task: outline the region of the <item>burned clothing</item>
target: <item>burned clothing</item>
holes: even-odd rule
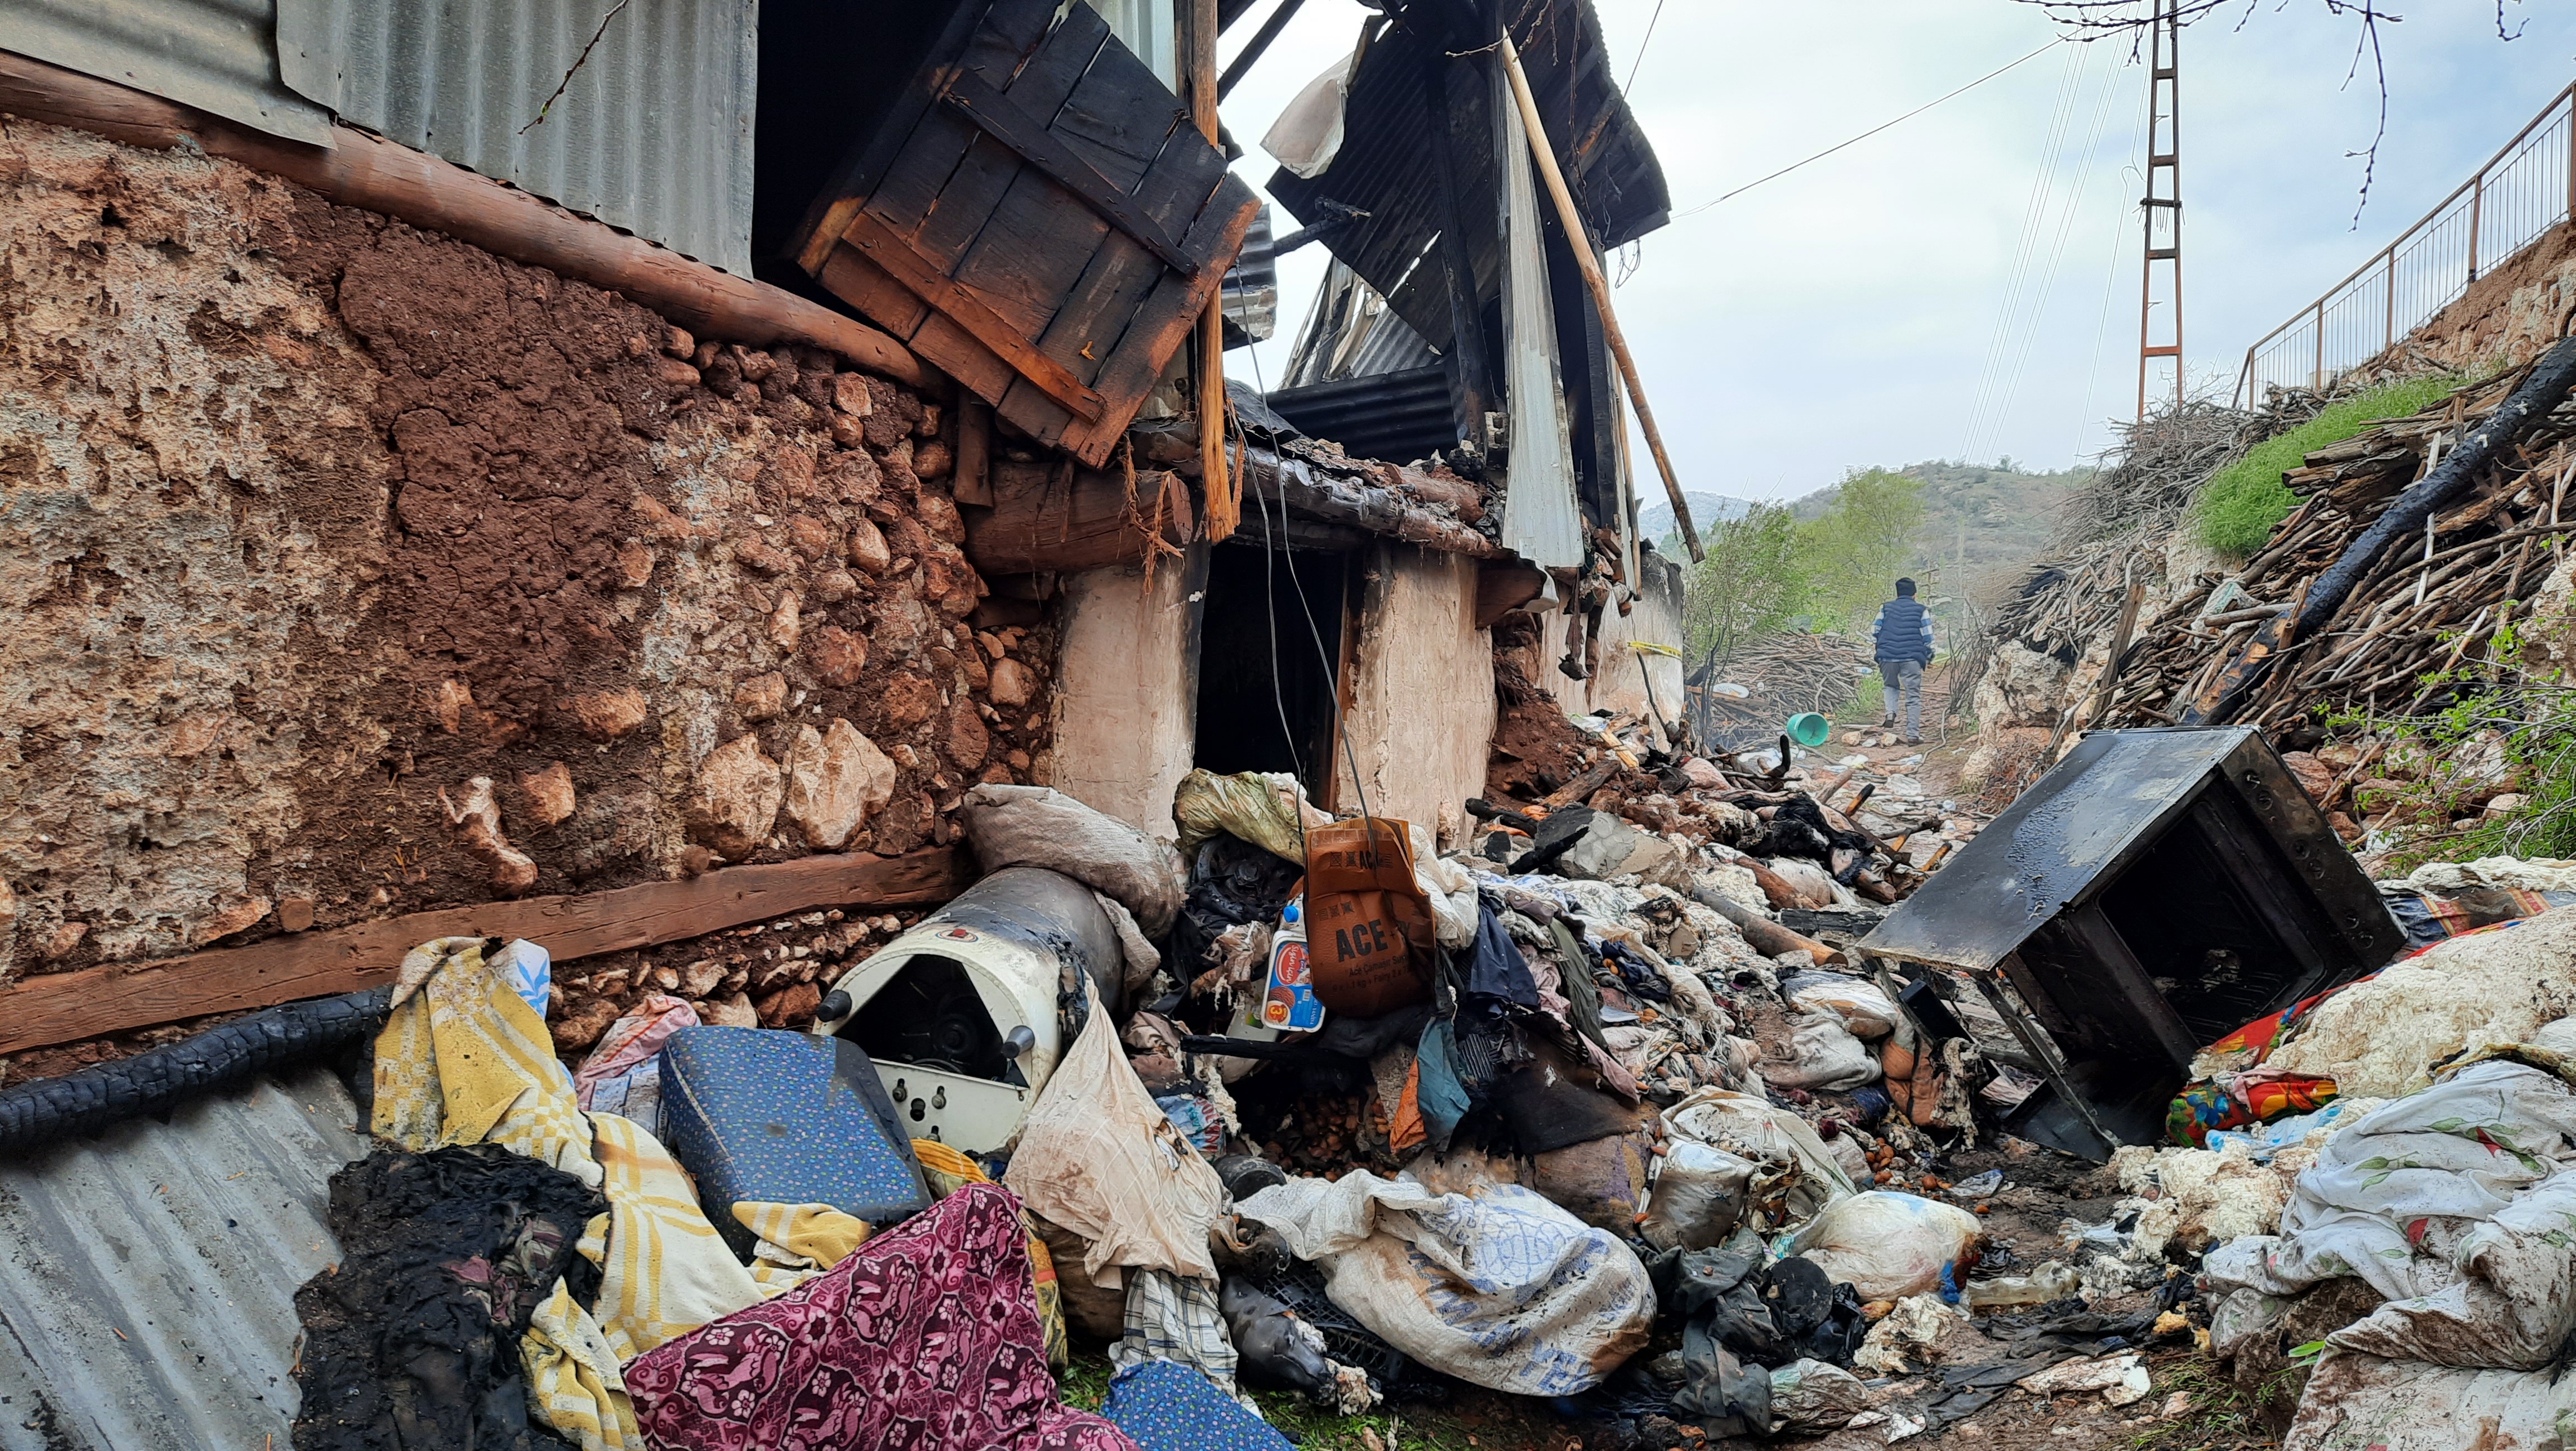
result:
[[[541,1451],[566,1444],[531,1418],[518,1345],[535,1308],[567,1274],[584,1303],[597,1293],[598,1270],[573,1249],[590,1218],[607,1211],[605,1198],[569,1174],[490,1144],[413,1153],[380,1151],[337,1172],[331,1182],[328,1222],[344,1251],[343,1262],[303,1285],[295,1299],[308,1339],[297,1376],[303,1404],[292,1435],[297,1451]]]

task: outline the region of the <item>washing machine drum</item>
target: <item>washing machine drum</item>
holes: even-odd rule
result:
[[[1035,867],[997,871],[842,976],[827,999],[814,1031],[850,1038],[867,1052],[909,1132],[973,1153],[997,1151],[1010,1141],[1079,1025],[1082,976],[1091,976],[1105,1004],[1114,1004],[1123,966],[1117,935],[1088,888],[1060,874]]]

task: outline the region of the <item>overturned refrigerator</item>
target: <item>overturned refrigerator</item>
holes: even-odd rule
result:
[[[2006,1128],[2029,1139],[2100,1161],[2119,1145],[2160,1142],[2167,1107],[2201,1047],[2252,1021],[2376,969],[2397,955],[2405,939],[2366,876],[2259,731],[2245,728],[2100,731],[2089,735],[1860,943],[1930,1033],[1979,1037],[1989,1056],[2039,1076],[2043,1085],[2011,1111]]]

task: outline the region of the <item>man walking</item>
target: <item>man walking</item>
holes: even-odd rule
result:
[[[1884,680],[1884,713],[1881,727],[1895,726],[1901,699],[1905,742],[1918,745],[1923,670],[1935,656],[1930,615],[1916,599],[1916,582],[1906,577],[1895,581],[1896,598],[1883,604],[1873,624],[1875,658]]]

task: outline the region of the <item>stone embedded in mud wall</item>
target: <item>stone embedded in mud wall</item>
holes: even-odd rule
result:
[[[492,889],[505,894],[521,894],[534,884],[537,875],[534,861],[509,843],[503,831],[492,778],[479,775],[469,780],[460,798],[451,803],[443,788],[439,794],[440,802],[465,849],[490,866]],[[267,904],[263,901],[251,920],[265,913]],[[217,937],[236,927],[208,934]]]
[[[570,770],[558,759],[538,771],[521,774],[519,784],[524,813],[538,828],[557,826],[572,815],[576,804],[576,793]]]
[[[898,776],[893,762],[845,719],[834,718],[827,733],[802,725],[784,763],[785,780],[781,809],[809,848],[838,851],[848,845],[872,813],[882,809],[892,798]]]
[[[729,860],[777,859],[830,845],[892,853],[947,838],[942,813],[966,784],[999,770],[1025,780],[1045,757],[1053,629],[970,630],[985,585],[963,557],[943,408],[808,348],[770,351],[693,338],[624,299],[318,198],[232,164],[13,120],[0,152],[0,614],[0,773],[11,785],[0,829],[0,976],[160,956],[282,929],[268,902],[308,903],[312,928],[519,892],[598,891]],[[748,1015],[783,985],[736,984],[711,996]],[[808,735],[823,752],[800,778]]]
[[[699,766],[688,805],[687,826],[690,837],[728,860],[741,861],[757,853],[766,842],[782,800],[783,780],[779,763],[762,753],[756,736],[744,735],[711,753]]]

